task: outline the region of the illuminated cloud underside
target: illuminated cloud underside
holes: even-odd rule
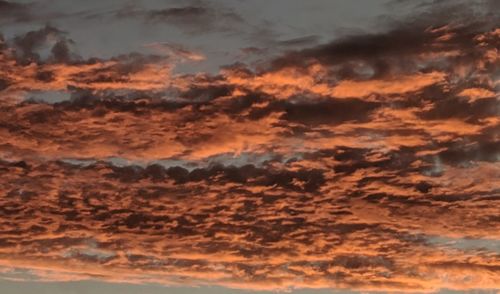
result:
[[[45,281],[92,279],[138,283],[154,282],[169,285],[213,285],[261,290],[300,288],[331,288],[386,291],[433,291],[441,289],[496,289],[500,283],[500,142],[499,66],[500,28],[489,25],[405,26],[386,33],[341,38],[327,44],[289,52],[270,59],[259,70],[241,63],[225,67],[218,73],[176,74],[172,71],[178,63],[203,60],[205,56],[177,45],[149,44],[168,55],[128,54],[109,59],[81,59],[66,51],[67,36],[51,26],[0,43],[0,234],[0,274],[8,278],[20,268]],[[34,52],[46,42],[54,42],[51,55],[43,59]],[[44,92],[65,94],[55,101],[32,98]],[[38,36],[32,43],[25,40]]]

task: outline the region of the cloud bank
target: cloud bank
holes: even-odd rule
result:
[[[97,279],[171,285],[217,285],[249,289],[334,288],[374,291],[436,291],[443,288],[460,290],[497,288],[500,283],[500,210],[496,202],[500,199],[499,87],[500,31],[497,19],[486,12],[484,22],[451,22],[435,25],[420,17],[386,32],[348,36],[320,45],[311,37],[289,41],[314,43],[309,48],[285,52],[262,63],[256,68],[240,63],[226,66],[217,73],[176,74],[172,71],[179,62],[199,61],[206,57],[179,44],[156,43],[147,45],[157,49],[157,55],[132,53],[107,59],[79,57],[67,32],[49,25],[0,42],[0,171],[0,265],[5,275],[19,268],[27,269],[41,280]],[[151,21],[177,21],[181,15],[197,19],[213,10],[191,7],[150,11]],[[17,20],[26,16],[25,6],[3,3]],[[38,99],[40,93],[60,93],[61,99]]]

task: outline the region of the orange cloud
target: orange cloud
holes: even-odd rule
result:
[[[10,48],[0,54],[0,146],[0,277],[18,279],[13,269],[23,269],[43,281],[90,279],[171,285],[216,285],[257,290],[287,290],[297,288],[331,288],[367,291],[430,292],[445,288],[462,290],[499,286],[500,219],[497,206],[500,170],[498,100],[494,90],[495,58],[493,47],[499,36],[498,30],[472,34],[450,26],[414,33],[416,41],[399,32],[348,38],[314,48],[290,52],[257,70],[238,64],[216,73],[172,74],[173,57],[130,54],[105,60],[21,62]],[[63,91],[70,97],[57,102],[23,98],[25,93]],[[175,47],[169,47],[180,59],[201,60],[201,55]],[[395,39],[369,50],[374,43]]]

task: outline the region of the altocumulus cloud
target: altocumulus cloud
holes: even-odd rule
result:
[[[497,17],[483,10],[483,22],[467,22],[467,14],[457,5],[451,7],[459,21],[430,22],[427,13],[384,32],[346,36],[318,46],[315,36],[288,41],[292,44],[312,42],[309,48],[289,51],[260,63],[257,69],[242,63],[225,66],[217,73],[178,74],[173,71],[179,62],[202,61],[205,55],[178,44],[158,43],[146,45],[156,48],[158,54],[131,53],[108,58],[82,58],[72,49],[77,46],[63,30],[49,25],[0,41],[0,172],[0,264],[3,275],[27,268],[41,281],[92,279],[171,285],[210,285],[267,290],[302,288],[332,288],[377,291],[434,291],[444,288],[460,290],[499,288],[500,254],[496,248],[500,238],[500,187],[499,98],[498,91],[500,30]],[[239,20],[234,14],[202,6],[145,11],[127,7],[128,14],[158,22],[176,23],[192,18],[202,25],[223,12],[223,19]],[[2,1],[0,5],[12,11],[9,17],[19,20],[29,16],[28,6]],[[31,93],[65,93],[65,98],[56,101],[31,99]]]

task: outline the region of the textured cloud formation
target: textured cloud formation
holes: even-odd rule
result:
[[[385,33],[350,36],[298,51],[289,51],[253,69],[243,63],[227,66],[218,73],[173,74],[176,62],[200,61],[204,56],[179,45],[163,43],[148,44],[162,55],[127,54],[108,59],[81,59],[70,47],[74,45],[65,32],[50,25],[10,39],[0,39],[0,267],[0,275],[7,277],[22,268],[42,280],[97,279],[143,283],[210,285],[255,289],[332,288],[383,291],[435,291],[439,289],[496,289],[500,283],[500,142],[499,65],[500,29],[494,18],[480,24],[402,25]],[[173,21],[209,13],[193,7],[152,11],[151,21]],[[37,99],[39,93],[62,93],[62,99]],[[287,41],[291,44],[317,41],[310,37]]]

